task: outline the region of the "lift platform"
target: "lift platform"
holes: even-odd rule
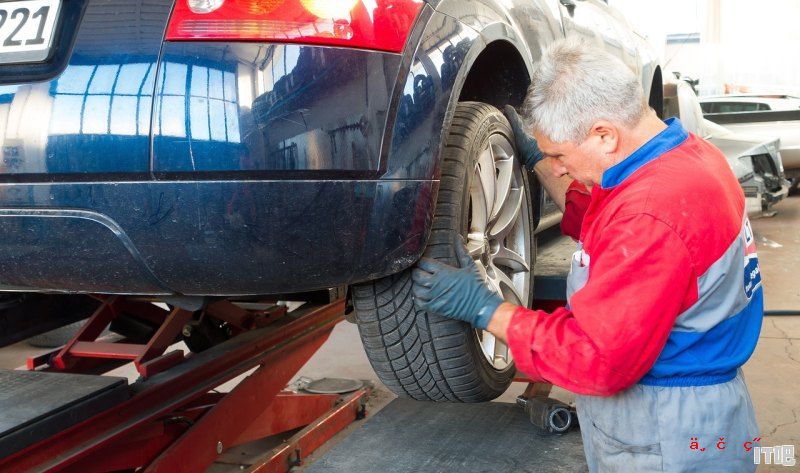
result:
[[[580,472],[588,470],[584,455],[579,431],[574,430],[559,436],[537,435],[524,412],[514,404],[495,402],[475,404],[458,404],[423,402],[404,399],[395,399],[304,470],[307,473],[326,473],[421,472],[425,471],[471,473],[500,472],[548,473],[557,472]]]
[[[369,388],[360,388],[348,394],[309,394],[283,390],[287,384],[327,339],[334,326],[343,319],[345,305],[343,300],[287,312],[283,306],[247,310],[226,301],[213,302],[204,310],[225,321],[232,338],[188,357],[181,350],[167,351],[190,321],[193,312],[178,308],[165,311],[150,303],[113,296],[102,299],[102,304],[71,341],[56,351],[28,360],[29,371],[2,371],[0,377],[0,471],[25,471],[102,472],[141,469],[150,472],[205,471],[219,456],[233,447],[279,433],[298,431],[255,462],[250,471],[286,471],[353,421],[364,417]],[[122,317],[157,324],[148,339],[124,338],[111,342],[97,338],[105,326]],[[125,378],[98,375],[132,360],[141,377],[130,385]],[[228,392],[216,391],[221,384],[243,375],[247,376]]]

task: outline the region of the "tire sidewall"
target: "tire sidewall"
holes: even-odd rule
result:
[[[446,169],[451,162],[444,161],[442,174],[463,174],[464,178],[461,181],[461,201],[459,218],[450,220],[459,222],[457,228],[451,226],[452,234],[466,237],[469,228],[470,188],[475,175],[474,171],[481,153],[488,145],[490,138],[494,135],[501,135],[513,146],[514,141],[513,132],[505,116],[497,109],[484,104],[474,103],[486,108],[488,113],[484,116],[477,131],[472,137],[469,147],[463,151],[466,155],[462,169]],[[466,323],[450,320],[450,322],[460,324],[465,333],[466,339],[470,341],[467,345],[474,366],[481,371],[480,377],[486,382],[491,397],[496,397],[505,391],[516,373],[514,362],[502,370],[495,369],[482,352],[476,330]],[[521,173],[528,210],[529,227],[531,231],[529,253],[532,257],[532,263],[535,256],[535,240],[533,236],[534,222],[533,223],[534,209],[538,207],[531,198],[530,182],[528,172],[523,169]],[[426,249],[426,255],[451,265],[458,264],[453,247],[446,257],[428,254]],[[528,299],[532,301],[533,291],[533,276],[531,270]],[[444,318],[436,314],[427,313],[426,316],[435,320],[439,323],[443,322]],[[437,209],[441,204],[437,197]],[[434,212],[434,220],[437,218]]]

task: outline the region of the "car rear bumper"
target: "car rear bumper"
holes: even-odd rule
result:
[[[0,237],[5,243],[0,246],[0,290],[136,294],[247,295],[305,291],[368,280],[392,274],[412,264],[423,251],[438,183],[434,181],[339,180],[335,181],[277,180],[269,181],[202,181],[0,184]]]

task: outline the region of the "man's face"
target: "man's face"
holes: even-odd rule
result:
[[[540,149],[545,156],[551,158],[552,170],[556,176],[568,175],[583,184],[588,186],[599,185],[601,181],[603,172],[612,164],[610,154],[616,147],[616,139],[611,143],[608,135],[604,134],[604,130],[596,130],[594,127],[585,140],[577,144],[572,142],[553,142],[544,134],[534,131],[534,136]]]

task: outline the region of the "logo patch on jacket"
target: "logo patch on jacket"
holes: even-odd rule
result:
[[[745,251],[744,262],[744,291],[747,298],[751,298],[756,289],[761,286],[761,275],[756,251],[756,247],[752,229],[750,224],[749,219],[745,219],[744,226]]]

